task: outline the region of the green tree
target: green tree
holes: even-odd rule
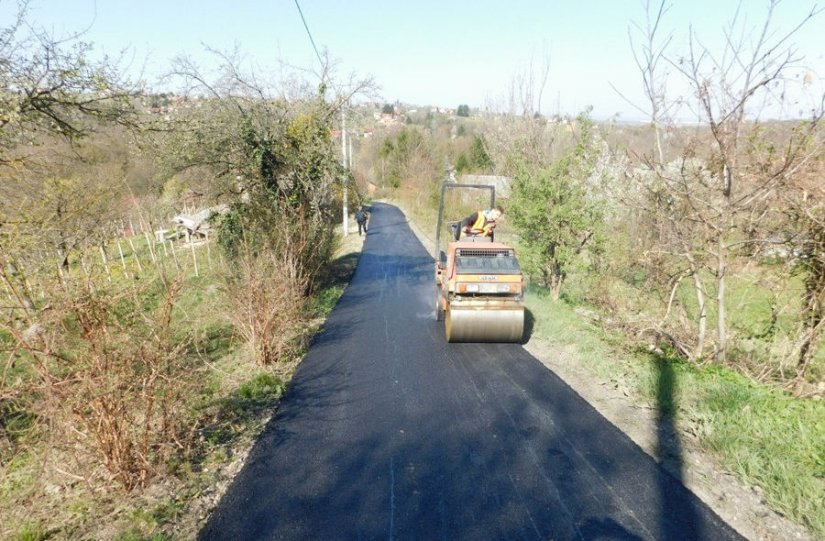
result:
[[[254,75],[245,74],[239,65],[238,55],[216,53],[222,62],[221,76],[210,82],[190,59],[181,57],[175,61],[174,74],[210,97],[200,101],[201,107],[184,109],[175,121],[181,128],[171,131],[158,149],[171,175],[194,167],[212,179],[213,192],[233,204],[231,214],[217,222],[223,246],[244,244],[253,253],[268,251],[277,254],[286,254],[291,270],[310,291],[333,251],[343,174],[331,135],[334,120],[340,117],[341,106],[370,81],[356,81],[349,94],[341,94],[329,99],[326,84],[319,85],[314,93],[301,93],[296,99],[286,100],[275,97],[283,92],[260,83]]]
[[[456,173],[462,173],[469,169],[471,165],[466,153],[462,152],[458,157],[456,161],[455,167]]]
[[[455,166],[457,172],[462,173],[466,171],[476,173],[488,173],[492,172],[494,168],[494,164],[486,149],[486,144],[482,136],[475,135],[472,140],[469,150],[461,152],[458,157]]]
[[[585,263],[582,254],[587,246],[592,251],[598,250],[600,239],[599,231],[603,222],[603,213],[600,203],[588,194],[587,182],[594,170],[596,151],[590,118],[583,114],[577,118],[580,129],[579,139],[574,149],[548,167],[533,168],[528,161],[521,159],[513,182],[509,214],[513,224],[519,235],[522,261],[531,278],[537,279],[550,289],[554,297],[558,300],[567,274],[577,266]]]
[[[457,111],[457,116],[464,117],[469,117],[470,115],[470,109],[468,105],[464,104],[458,106]]]
[[[486,148],[486,143],[483,137],[477,135],[473,137],[472,145],[470,151],[470,160],[473,166],[478,170],[482,172],[491,172],[494,166],[493,162]]]
[[[420,130],[412,126],[407,126],[400,130],[394,137],[390,136],[381,143],[378,153],[383,162],[383,177],[388,185],[394,188],[400,187],[403,179],[411,178],[418,173],[417,168],[421,160],[430,161],[430,150],[424,135]]]
[[[379,148],[378,155],[381,160],[381,170],[382,185],[386,184],[393,188],[399,188],[401,181],[401,174],[399,168],[398,160],[396,156],[396,148],[391,138],[386,138]]]
[[[192,129],[170,134],[165,163],[176,172],[195,166],[215,179],[213,188],[235,195],[230,213],[217,220],[219,239],[230,255],[238,255],[237,248],[242,244],[253,250],[289,251],[294,258],[296,270],[307,282],[309,289],[332,253],[338,185],[343,172],[334,152],[329,115],[321,98],[295,107],[261,102],[246,105],[243,110],[230,108],[224,100],[210,104],[211,114],[203,115],[203,108],[190,117],[180,119]]]

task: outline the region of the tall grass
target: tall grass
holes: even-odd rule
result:
[[[170,453],[185,446],[186,418],[181,403],[184,390],[178,379],[189,367],[180,353],[183,345],[172,340],[172,310],[181,284],[175,283],[163,292],[160,302],[145,290],[114,291],[82,285],[53,293],[47,309],[40,309],[32,326],[22,330],[4,323],[4,329],[10,338],[10,358],[16,358],[14,376],[6,371],[0,387],[6,400],[35,420],[33,429],[52,442],[55,452],[63,452],[73,471],[89,482],[97,482],[107,478],[128,490],[144,485],[154,469]],[[99,471],[95,464],[102,465],[106,473]]]
[[[724,369],[715,368],[699,373],[691,373],[688,385],[700,387],[702,393],[687,407],[686,416],[706,425],[702,438],[705,445],[719,456],[724,466],[748,483],[760,486],[768,503],[782,514],[806,525],[820,536],[825,537],[825,402],[795,399],[775,389],[757,385],[740,375]]]

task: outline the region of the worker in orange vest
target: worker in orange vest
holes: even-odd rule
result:
[[[454,240],[459,241],[461,231],[470,236],[493,236],[493,231],[496,226],[496,222],[504,212],[503,208],[499,204],[493,208],[488,210],[480,210],[468,216],[453,227]]]

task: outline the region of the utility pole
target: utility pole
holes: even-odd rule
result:
[[[347,167],[348,162],[347,157],[346,115],[345,108],[345,103],[342,103],[342,165],[344,170],[343,187],[343,235],[348,236],[348,190]]]

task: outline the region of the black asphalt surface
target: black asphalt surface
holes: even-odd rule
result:
[[[517,344],[447,344],[433,315],[434,289],[433,262],[396,207],[376,203],[372,208],[370,228],[354,278],[297,371],[280,408],[252,450],[248,460],[198,536],[203,540],[596,540],[709,540],[740,539],[738,534],[555,375]]]

